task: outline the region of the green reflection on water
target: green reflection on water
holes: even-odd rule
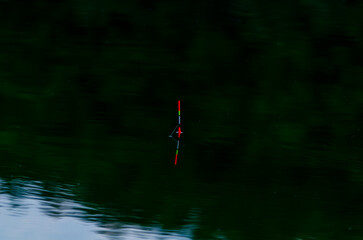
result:
[[[347,1],[330,5],[303,1],[273,5],[228,0],[223,6],[216,3],[110,3],[98,7],[77,2],[48,6],[45,12],[42,5],[17,7],[5,2],[0,10],[5,19],[1,24],[0,57],[0,177],[5,181],[4,193],[21,199],[39,195],[39,201],[51,201],[59,216],[63,214],[58,199],[69,198],[93,209],[76,218],[95,221],[106,226],[122,222],[147,227],[157,222],[165,232],[181,229],[189,224],[198,226],[191,231],[195,239],[201,239],[358,239],[362,237],[361,217],[363,210],[360,203],[363,178],[361,156],[363,141],[361,130],[363,97],[361,78],[359,33],[360,6],[349,5]],[[176,168],[174,164],[175,144],[167,137],[177,121],[176,102],[182,100],[183,137]],[[18,179],[41,182],[41,193],[28,192],[12,183]],[[58,187],[64,185],[70,195],[65,196]],[[34,8],[45,15],[33,14]],[[94,217],[93,210],[100,214]]]

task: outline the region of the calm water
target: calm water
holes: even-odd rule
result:
[[[48,240],[168,239],[359,240],[363,239],[363,96],[361,57],[361,5],[354,1],[277,3],[273,4],[231,0],[223,2],[209,1],[198,4],[192,1],[170,3],[161,1],[84,2],[76,1],[59,3],[42,1],[18,5],[10,1],[0,1],[0,93],[0,240]],[[177,102],[180,98],[183,126],[178,163],[174,165],[176,145],[168,136],[177,124]]]

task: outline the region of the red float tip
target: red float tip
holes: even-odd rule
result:
[[[179,127],[178,130],[178,138],[180,138],[181,132],[181,127]]]

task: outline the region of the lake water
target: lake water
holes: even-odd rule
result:
[[[278,3],[274,4],[243,1],[210,2],[198,3],[190,1],[172,4],[160,1],[91,2],[74,1],[61,3],[41,1],[23,4],[20,8],[10,1],[1,1],[0,62],[0,240],[37,240],[180,239],[359,240],[363,239],[363,133],[363,90],[361,61],[360,5],[353,1]],[[178,123],[177,100],[181,100],[182,131],[177,166],[174,162],[177,144],[168,136]]]

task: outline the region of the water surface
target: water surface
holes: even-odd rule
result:
[[[363,191],[362,136],[363,94],[361,59],[361,5],[354,1],[312,2],[303,1],[273,3],[230,0],[222,2],[208,1],[201,3],[187,1],[171,3],[162,1],[58,2],[35,1],[19,5],[9,1],[0,2],[1,25],[0,40],[0,239],[12,240],[73,239],[240,239],[300,240],[362,239]],[[168,136],[177,123],[177,103],[180,99],[183,128],[178,164],[174,165],[176,145]]]

